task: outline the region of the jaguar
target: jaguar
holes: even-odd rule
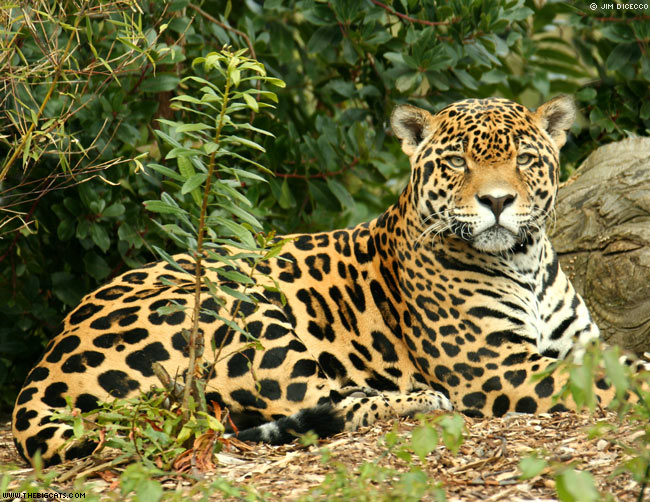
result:
[[[410,179],[395,204],[374,220],[350,228],[319,233],[289,235],[280,255],[258,264],[247,291],[255,297],[255,304],[203,295],[200,318],[206,360],[213,360],[205,397],[229,411],[239,439],[279,444],[311,430],[322,437],[359,428],[379,420],[435,410],[456,410],[472,417],[500,417],[510,412],[531,413],[562,411],[575,408],[574,402],[554,399],[568,377],[551,367],[559,358],[580,362],[589,343],[600,336],[586,306],[562,270],[544,227],[553,211],[559,181],[559,152],[576,115],[572,98],[561,95],[533,110],[503,98],[469,99],[451,104],[435,114],[410,105],[397,106],[391,116],[391,127],[411,165]],[[191,318],[190,310],[173,309],[161,314],[160,306],[193,306],[193,260],[187,255],[175,255],[179,269],[162,260],[127,272],[90,294],[65,319],[61,333],[51,341],[39,363],[30,371],[14,407],[12,427],[16,448],[30,462],[39,450],[46,466],[91,454],[97,445],[90,441],[72,442],[72,427],[51,417],[66,406],[66,398],[83,413],[95,409],[100,401],[131,397],[159,383],[152,369],[157,362],[171,375],[181,375],[188,367],[188,345],[184,332]],[[243,287],[227,280],[216,269],[252,272],[246,259],[235,266],[206,260],[203,275],[233,289]],[[236,311],[245,317],[246,330],[263,348],[251,347],[250,339],[219,319]],[[598,400],[610,402],[613,391],[603,380],[596,385]],[[222,256],[235,255],[237,250],[223,247]],[[530,376],[547,370],[541,381]]]

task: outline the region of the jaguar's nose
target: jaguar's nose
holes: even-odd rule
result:
[[[476,196],[477,200],[483,205],[487,206],[493,213],[497,222],[500,215],[506,207],[513,203],[516,197],[515,195],[509,194],[497,197],[487,194],[480,196]]]

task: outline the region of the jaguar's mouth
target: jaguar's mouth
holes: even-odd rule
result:
[[[492,226],[471,237],[470,241],[473,247],[481,251],[490,252],[504,252],[510,250],[520,242],[520,237],[498,223]]]

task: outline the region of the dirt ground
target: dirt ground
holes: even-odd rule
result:
[[[623,448],[640,435],[628,424],[619,424],[615,414],[601,411],[594,415],[566,413],[536,416],[522,415],[498,419],[465,419],[466,430],[465,440],[456,456],[441,445],[429,455],[422,466],[432,480],[443,482],[449,501],[532,501],[543,502],[557,500],[554,481],[548,470],[526,482],[519,479],[518,462],[533,451],[540,451],[547,460],[591,472],[602,494],[611,494],[617,501],[636,501],[641,488],[626,474],[614,476],[613,471],[627,458]],[[405,419],[398,422],[381,422],[353,433],[344,433],[320,442],[318,446],[305,447],[295,444],[277,447],[234,442],[228,450],[219,455],[219,461],[214,473],[207,476],[223,476],[236,484],[256,486],[258,492],[268,492],[283,501],[292,501],[320,484],[333,469],[331,465],[321,462],[320,447],[328,447],[335,461],[342,463],[352,471],[364,462],[373,462],[405,472],[409,465],[392,454],[387,454],[381,438],[395,427],[405,436],[419,424],[416,420]],[[92,472],[95,462],[86,459],[65,470],[59,478],[60,488],[64,490],[71,485],[76,473],[91,472],[87,478],[95,491],[116,489],[116,473],[102,471]],[[8,423],[3,423],[0,429],[0,465],[15,464],[18,468],[11,468],[12,485],[32,472],[18,456],[12,442]],[[598,422],[605,422],[614,426],[604,438],[588,438],[588,429]],[[177,486],[171,480],[168,486]]]

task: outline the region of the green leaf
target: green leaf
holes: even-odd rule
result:
[[[175,304],[170,305],[165,305],[157,308],[156,313],[161,316],[166,316],[178,312],[182,312],[188,310],[189,307],[181,305]]]
[[[504,82],[507,78],[505,73],[500,70],[496,68],[494,68],[480,76],[481,83],[490,84],[496,84]]]
[[[147,92],[156,93],[174,90],[180,82],[180,78],[175,75],[167,74],[159,74],[156,76],[150,77],[143,82],[140,87],[140,92]]]
[[[85,270],[90,276],[99,281],[106,279],[110,273],[111,269],[105,259],[91,250],[84,254],[83,261]]]
[[[434,451],[438,444],[438,434],[435,428],[429,424],[423,424],[422,426],[418,427],[413,431],[411,439],[411,447],[414,453],[419,457],[422,462],[424,462],[428,454]]]
[[[594,88],[590,87],[586,87],[584,88],[579,90],[576,94],[576,99],[580,100],[581,101],[591,101],[596,98],[597,94],[597,92]]]
[[[501,64],[497,57],[490,53],[481,42],[475,40],[475,41],[465,44],[463,48],[465,52],[474,62],[478,66],[483,66],[487,67],[496,66],[501,66]]]
[[[325,48],[334,47],[338,46],[342,38],[341,30],[337,24],[332,25],[322,26],[315,31],[308,42],[307,46],[307,50],[313,53],[317,53]]]
[[[103,252],[107,252],[110,247],[110,238],[105,228],[101,224],[95,223],[90,226],[90,236],[93,241]]]
[[[250,339],[255,338],[253,337],[252,337],[250,333],[245,330],[235,322],[233,320],[217,315],[216,318],[225,324],[230,328],[242,334],[246,337]]]
[[[210,125],[202,123],[190,123],[186,124],[182,124],[175,128],[178,133],[184,132],[192,132],[204,130],[208,129],[208,130],[213,128]]]
[[[198,412],[197,414],[205,419],[210,429],[219,432],[224,432],[225,428],[223,424],[219,420],[213,416],[207,413],[203,412]]]
[[[237,143],[260,151],[265,153],[265,149],[260,145],[248,139],[237,136],[222,137],[222,142],[227,143]]]
[[[239,124],[236,124],[236,128],[239,129],[244,129],[259,133],[270,137],[275,137],[273,134],[265,130],[258,128],[247,123],[243,123]]]
[[[228,230],[235,236],[244,244],[253,249],[257,248],[256,244],[249,230],[248,230],[243,226],[223,217],[219,216],[212,216],[210,219],[211,223],[221,225],[225,227]]]
[[[277,87],[284,88],[286,87],[286,83],[282,80],[278,78],[270,77],[264,77],[264,82],[273,85]]]
[[[241,301],[252,304],[256,304],[251,297],[239,291],[222,284],[217,285],[221,291],[234,298]]]
[[[181,194],[184,195],[194,190],[202,185],[206,181],[207,177],[207,173],[197,173],[186,180],[181,189]]]
[[[75,439],[80,439],[83,435],[84,432],[83,419],[81,416],[77,416],[74,418],[73,425],[73,432]]]
[[[137,486],[135,491],[139,502],[159,502],[163,495],[163,489],[159,482],[152,480],[142,480]]]
[[[329,188],[340,203],[343,209],[347,208],[349,209],[355,207],[355,203],[354,200],[347,190],[341,183],[336,180],[332,178],[327,178],[327,184]]]
[[[190,95],[182,95],[172,98],[172,101],[178,101],[185,102],[197,105],[202,105],[203,103],[201,100]],[[161,121],[161,119],[158,120]]]
[[[603,37],[617,43],[629,43],[636,39],[633,29],[626,23],[606,23],[600,31]]]
[[[116,203],[109,206],[104,210],[102,212],[102,218],[116,218],[122,216],[125,212],[125,206],[120,203]]]
[[[288,182],[286,177],[281,185],[280,198],[279,196],[278,200],[279,205],[284,209],[288,209],[295,206],[295,200],[289,188]]]
[[[234,204],[225,204],[221,206],[228,210],[233,214],[245,222],[249,223],[252,227],[259,231],[263,230],[263,225],[250,213],[245,210]]]
[[[641,74],[646,81],[650,81],[650,58],[644,57],[646,58],[642,58],[641,63]]]
[[[262,182],[267,182],[266,178],[263,177],[255,173],[236,168],[225,168],[223,171],[234,175],[238,177],[251,179]]]
[[[389,52],[384,53],[383,57],[395,65],[396,65],[400,66],[405,65],[404,55],[402,53],[398,52],[393,52],[389,51]]]
[[[398,91],[405,93],[415,87],[417,83],[420,76],[419,72],[411,72],[404,74],[397,78],[395,85]]]
[[[189,178],[195,175],[196,171],[191,159],[187,157],[177,157],[177,164],[179,171],[183,177],[185,182]]]
[[[215,270],[218,275],[228,280],[242,284],[254,284],[254,280],[238,271],[234,270],[229,270],[222,268],[217,268],[213,270]]]
[[[245,196],[232,186],[225,181],[213,184],[213,193],[218,193],[223,196],[229,199],[236,204],[238,202],[243,205],[250,207],[252,206],[251,202]],[[238,182],[236,186],[240,185]]]
[[[629,381],[625,372],[625,369],[619,360],[619,355],[617,351],[613,349],[608,349],[602,354],[604,362],[607,377],[613,384],[616,390],[616,395],[618,399],[623,399],[629,387]]]
[[[52,286],[52,290],[55,296],[64,303],[69,306],[73,306],[79,303],[80,300],[83,293],[79,291],[80,281],[69,272],[61,271],[63,272],[55,272],[51,274]]]
[[[550,48],[541,48],[536,51],[536,57],[541,58],[539,59],[553,60],[571,65],[578,65],[579,63],[577,59],[572,55],[566,52]]]
[[[463,418],[456,414],[452,415],[446,415],[441,418],[440,423],[442,430],[443,441],[446,447],[455,454],[457,453],[464,440],[463,436],[464,422]]]
[[[26,137],[24,141],[22,160],[23,161],[23,165],[26,167],[29,156],[31,149],[32,132],[29,132]]]
[[[163,140],[166,144],[179,148],[183,146],[175,139],[170,136],[164,132],[160,130],[157,129],[154,131],[156,135],[163,139]]]
[[[643,102],[639,114],[640,118],[641,118],[645,120],[650,119],[650,100]]]
[[[229,77],[233,83],[234,87],[238,87],[241,80],[241,72],[239,69],[235,68],[229,68]]]
[[[595,405],[595,397],[593,389],[593,376],[589,368],[585,365],[581,365],[570,369],[569,388],[572,396],[578,408],[582,408],[584,406],[591,408]]]
[[[589,472],[583,471],[579,471],[572,469],[567,469],[556,478],[556,488],[559,500],[562,502],[597,502],[601,500],[600,495],[596,487],[593,476]]]
[[[177,147],[170,150],[165,157],[165,159],[171,159],[180,157],[184,156],[187,157],[191,157],[199,155],[204,155],[204,152],[200,149],[196,148],[196,149],[181,147]]]
[[[519,479],[527,480],[535,477],[542,473],[548,464],[546,460],[532,455],[534,456],[530,456],[522,458],[519,463],[519,469],[522,473]]]
[[[284,245],[288,242],[291,242],[295,239],[291,238],[286,238],[273,244],[273,245],[264,255],[263,260],[268,260],[277,256],[281,253]]]
[[[57,228],[57,234],[58,238],[62,241],[66,241],[72,238],[75,234],[75,225],[76,223],[70,216],[66,216],[66,218],[61,220]]]
[[[160,255],[164,260],[180,272],[184,274],[189,274],[191,273],[181,267],[173,257],[168,253],[164,250],[158,247],[159,246],[152,245],[152,247],[156,253]]]
[[[177,181],[184,182],[186,177],[180,175],[175,171],[165,166],[158,164],[148,164],[147,167]],[[186,157],[178,157],[176,161],[180,163],[181,160],[190,162]]]
[[[453,69],[452,71],[457,78],[463,86],[469,89],[476,90],[478,87],[478,82],[467,71],[460,69]]]
[[[185,210],[181,208],[159,200],[148,200],[143,203],[146,210],[157,213],[166,214],[185,215],[189,214]]]
[[[607,58],[606,63],[607,68],[612,71],[617,71],[621,69],[627,65],[630,60],[633,53],[632,48],[629,44],[620,44],[615,47],[611,52]]]
[[[228,152],[227,155],[228,155],[242,161],[252,165],[264,172],[270,175],[271,175],[275,174],[262,165],[252,160],[242,156],[234,152]]]
[[[252,109],[253,111],[258,112],[259,110],[258,102],[251,95],[247,93],[243,93],[242,97],[243,97],[248,107]]]

